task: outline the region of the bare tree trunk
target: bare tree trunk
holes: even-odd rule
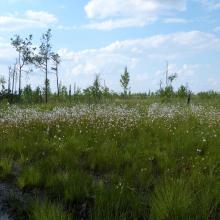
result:
[[[8,75],[8,94],[10,94],[11,86],[11,67],[12,66],[8,67],[8,72],[9,70]]]
[[[58,97],[60,94],[59,87],[59,83],[58,70],[58,65],[56,63],[56,72],[57,86],[57,93]]]
[[[74,83],[74,96],[76,93],[76,83]]]
[[[45,91],[46,89],[45,94],[45,101],[47,104],[48,100],[48,58],[46,58],[46,66],[45,71],[46,75],[45,86]]]
[[[19,51],[19,89],[18,87],[19,92],[18,90],[19,96],[21,96],[21,73],[22,75],[21,71],[22,73],[21,60],[21,55]]]
[[[16,70],[15,73],[15,89],[14,87],[15,91],[15,94],[17,94],[17,88],[18,74]]]
[[[14,87],[15,79],[16,65],[14,65],[14,68],[12,74],[12,96],[14,93]]]
[[[166,87],[168,87],[168,80],[169,68],[169,64],[167,60],[166,73]]]
[[[21,67],[19,67],[19,96],[21,96]]]
[[[72,88],[70,84],[69,89],[69,97],[71,97],[72,93]]]

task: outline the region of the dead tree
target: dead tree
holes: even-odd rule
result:
[[[11,43],[18,53],[17,63],[18,75],[18,93],[20,97],[21,95],[21,88],[22,72],[27,72],[28,72],[27,70],[25,71],[24,68],[27,64],[28,65],[32,63],[32,47],[31,49],[32,43],[32,35],[28,35],[30,36],[24,39],[22,38],[18,35],[16,35],[15,38],[11,38]]]
[[[60,58],[59,54],[52,54],[51,58],[52,58],[53,63],[53,67],[50,69],[55,72],[56,78],[57,89],[57,93],[58,97],[60,95],[59,82],[59,66],[61,62],[61,58]]]

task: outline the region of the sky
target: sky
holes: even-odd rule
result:
[[[39,45],[42,34],[46,32],[48,28],[52,28],[52,44],[54,52],[58,52],[61,56],[60,77],[62,84],[67,86],[76,84],[79,88],[83,89],[92,84],[96,74],[100,74],[101,82],[106,84],[110,89],[118,92],[122,90],[120,84],[120,77],[127,65],[130,75],[130,87],[132,92],[144,92],[159,90],[160,80],[165,87],[165,78],[166,62],[168,62],[170,74],[177,73],[177,78],[173,84],[176,89],[181,85],[187,85],[193,92],[212,90],[220,91],[220,0],[107,0],[6,0],[0,0],[0,74],[7,78],[8,66],[15,63],[17,54],[10,44],[10,38],[17,34],[23,37],[33,34],[34,45]],[[23,74],[23,85],[30,84],[34,87],[44,83],[44,73],[34,69],[33,73]],[[51,73],[49,77],[53,90],[55,87],[55,76]]]

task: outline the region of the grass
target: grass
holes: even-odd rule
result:
[[[0,158],[0,178],[3,179],[7,179],[8,175],[10,175],[12,171],[12,167],[13,161],[9,158]]]
[[[62,207],[58,206],[60,205],[53,204],[50,202],[46,201],[43,203],[39,201],[37,201],[33,204],[32,205],[32,212],[30,216],[30,219],[35,220],[40,220],[38,219],[45,220],[68,220],[72,219],[71,216],[63,211]]]
[[[203,105],[187,106],[175,104],[152,105],[141,102],[124,105],[99,105],[91,106],[81,105],[74,107],[61,107],[57,109],[40,107],[17,109],[2,110],[2,120],[0,124],[0,155],[4,158],[0,160],[1,179],[5,179],[6,175],[13,175],[15,184],[22,189],[37,190],[44,193],[47,199],[42,201],[37,200],[30,208],[30,219],[74,219],[72,215],[77,219],[157,219],[161,220],[176,219],[220,219],[220,119],[219,115],[220,107],[214,107]],[[20,172],[13,172],[14,163],[19,167]]]

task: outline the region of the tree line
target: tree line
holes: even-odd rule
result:
[[[72,97],[72,89],[71,84],[68,92],[66,87],[61,85],[59,74],[60,65],[62,61],[61,57],[58,53],[54,52],[51,44],[52,32],[50,28],[41,37],[39,46],[34,46],[32,34],[25,38],[23,38],[16,34],[11,40],[11,44],[18,54],[13,65],[8,66],[8,73],[7,88],[5,87],[6,81],[4,77],[0,77],[1,92],[0,93],[0,99],[7,99],[13,101],[20,101],[21,98],[29,100],[35,100],[35,102],[48,102],[48,97],[52,95],[50,87],[49,73],[53,73],[56,78],[56,97]],[[118,94],[108,88],[105,84],[101,86],[100,75],[96,75],[92,85],[82,91],[74,85],[74,96],[79,97],[85,96],[92,100],[98,101],[105,97],[114,97],[119,96],[125,98],[136,95],[142,96],[145,94],[131,94],[131,88],[129,87],[130,79],[130,75],[126,66],[124,72],[121,76],[120,83],[124,93]],[[165,98],[171,98],[176,96],[184,98],[191,95],[191,93],[187,86],[182,85],[175,93],[172,84],[177,77],[177,73],[170,73],[168,63],[167,64],[165,87],[162,87],[162,81],[160,81],[160,87],[158,91],[154,93],[150,92],[144,95],[159,96]],[[34,69],[42,72],[45,77],[43,89],[38,86],[34,91],[30,85],[22,86],[22,80],[23,74],[33,73]]]
[[[6,82],[5,77],[0,77],[0,84],[2,87],[0,95],[1,99],[6,98],[20,100],[22,95],[26,96],[27,94],[32,92],[36,94],[40,97],[44,96],[44,99],[47,104],[48,100],[48,96],[51,94],[50,85],[50,81],[48,77],[49,73],[54,73],[56,77],[56,84],[57,90],[56,95],[59,97],[61,93],[66,95],[67,91],[66,87],[61,85],[59,78],[59,67],[61,63],[61,58],[59,54],[54,52],[51,43],[52,33],[50,28],[42,36],[40,40],[40,44],[37,48],[33,44],[33,35],[23,38],[19,35],[15,35],[11,40],[11,44],[16,51],[18,53],[13,65],[8,66],[8,71],[7,90],[5,86]],[[24,86],[22,87],[22,80],[23,74],[27,74],[33,72],[33,68],[37,69],[44,73],[45,77],[43,89],[41,90],[38,86],[34,92],[30,85]],[[93,84],[93,85],[84,90],[84,93],[87,95],[99,97],[101,93],[109,94],[109,90],[106,85],[102,90],[100,83],[100,79],[98,75],[97,75]],[[124,90],[124,94],[127,94],[128,90],[129,79],[129,75],[126,68],[125,74],[122,77],[120,82]],[[76,90],[74,85],[74,93],[79,93],[79,89]],[[71,85],[69,91],[69,96],[71,93]]]

